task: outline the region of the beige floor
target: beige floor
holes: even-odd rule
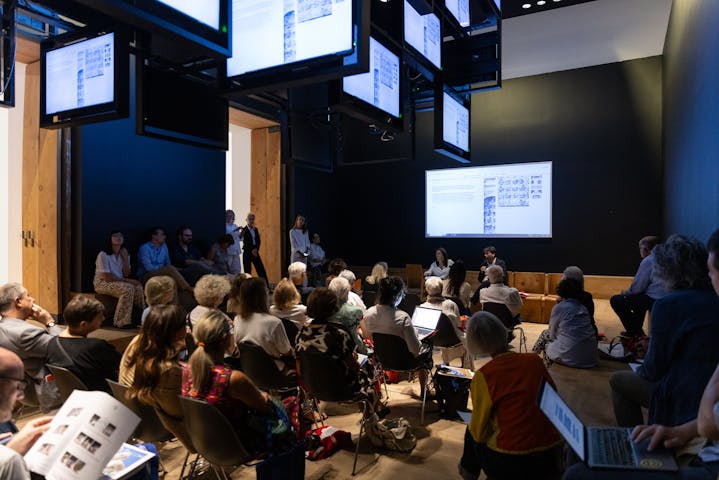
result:
[[[367,441],[362,443],[358,464],[359,474],[353,478],[379,480],[400,478],[412,480],[458,478],[456,465],[461,455],[465,428],[464,424],[439,418],[435,404],[429,405],[424,425],[420,425],[419,385],[403,381],[389,386],[390,417],[402,416],[410,421],[418,441],[416,449],[410,454],[375,454]],[[584,422],[590,425],[614,425],[609,388],[607,381],[612,372],[627,367],[617,362],[602,361],[597,368],[586,370],[579,370],[554,365],[550,370],[561,394]],[[314,462],[306,461],[306,479],[338,479],[351,478],[353,451],[339,451],[328,459]],[[358,434],[360,414],[355,408],[329,403],[324,408],[329,417],[326,423],[352,433],[354,438]],[[177,442],[171,442],[161,447],[161,458],[168,472],[165,479],[178,479],[185,450]],[[606,300],[597,300],[595,316],[600,330],[610,338],[618,334],[621,329],[621,325]],[[526,323],[522,325],[530,348],[546,325]],[[240,467],[231,472],[231,479],[255,479],[254,467]],[[435,362],[440,361],[439,355],[435,353]],[[518,338],[513,342],[518,348]]]

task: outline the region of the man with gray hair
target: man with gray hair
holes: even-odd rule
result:
[[[518,317],[523,304],[521,297],[517,289],[509,287],[504,284],[504,273],[501,267],[497,265],[490,265],[487,269],[487,276],[490,283],[489,287],[481,288],[479,296],[479,300],[483,305],[486,303],[498,303],[506,305],[513,317]]]
[[[11,439],[4,445],[0,444],[0,477],[4,480],[30,480],[30,474],[22,457],[48,428],[52,417],[42,417],[30,421],[22,430],[4,434],[0,437],[4,440]],[[0,422],[11,422],[13,410],[17,402],[23,399],[25,381],[23,363],[19,357],[11,351],[0,347]]]
[[[654,275],[654,266],[655,260],[651,250],[659,243],[659,238],[655,236],[645,236],[639,242],[639,252],[642,259],[638,269],[629,288],[621,293],[610,298],[610,304],[625,328],[624,334],[630,337],[644,334],[642,327],[644,322],[646,312],[651,310],[655,300],[665,296],[666,292],[662,284]]]
[[[310,294],[314,289],[314,288],[307,286],[307,274],[306,276],[307,265],[303,262],[298,261],[290,264],[288,268],[288,276],[301,296],[301,303],[306,306],[307,300]]]
[[[361,309],[363,313],[366,312],[367,308],[366,305],[362,299],[357,293],[353,291],[353,287],[356,281],[356,276],[351,270],[345,269],[340,272],[338,276],[343,278],[347,280],[350,286],[347,302],[351,305],[355,306]]]

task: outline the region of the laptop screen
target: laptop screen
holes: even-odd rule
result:
[[[585,461],[585,444],[584,426],[581,422],[560,397],[551,385],[545,381],[542,387],[542,392],[539,404],[541,410],[565,439],[582,461]]]
[[[441,310],[422,307],[416,307],[412,316],[412,325],[418,328],[435,329],[442,312]]]

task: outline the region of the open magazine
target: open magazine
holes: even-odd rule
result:
[[[44,476],[49,480],[96,480],[102,477],[103,469],[123,446],[124,442],[132,433],[140,422],[140,418],[118,401],[105,392],[75,390],[66,401],[52,420],[48,431],[41,436],[25,456],[25,461],[31,471]],[[114,479],[120,477],[113,474]]]

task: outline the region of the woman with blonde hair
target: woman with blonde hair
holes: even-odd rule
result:
[[[539,408],[537,400],[543,381],[554,384],[540,357],[532,353],[516,353],[508,350],[507,340],[507,330],[498,318],[491,313],[482,311],[474,314],[468,321],[466,331],[466,347],[471,355],[491,356],[492,360],[476,371],[471,383],[470,391],[473,408],[471,419],[465,434],[463,455],[459,465],[459,472],[464,480],[478,479],[482,470],[490,478],[532,479],[558,477],[562,447],[562,438]]]
[[[379,284],[380,280],[388,276],[388,264],[382,261],[376,263],[373,267],[371,271],[370,275],[365,278],[362,287],[363,291],[377,292],[379,289]]]
[[[308,321],[306,314],[306,306],[301,304],[301,296],[292,281],[287,278],[283,278],[277,285],[273,293],[272,299],[273,303],[268,310],[270,314],[281,319],[287,319],[292,321],[300,330]]]
[[[168,276],[157,276],[149,278],[145,285],[144,290],[146,301],[148,307],[143,310],[140,323],[144,323],[149,312],[152,306],[172,304],[176,303],[177,295],[177,288],[176,283],[172,277]]]
[[[151,307],[145,322],[142,326],[138,335],[130,343],[124,353],[120,363],[119,382],[129,386],[129,394],[131,398],[137,398],[141,403],[153,406],[165,427],[171,432],[186,446],[193,446],[183,421],[183,416],[178,397],[181,389],[182,367],[177,357],[185,348],[186,327],[185,322],[185,311],[177,305],[156,305]]]
[[[196,348],[182,372],[182,396],[201,399],[216,406],[232,424],[246,449],[252,452],[266,451],[266,423],[260,420],[277,422],[274,403],[268,394],[260,391],[245,374],[224,364],[224,354],[231,346],[234,340],[231,327],[227,323],[224,316],[220,311],[206,311],[198,321],[193,330]],[[289,432],[285,431],[279,440],[289,440]]]

